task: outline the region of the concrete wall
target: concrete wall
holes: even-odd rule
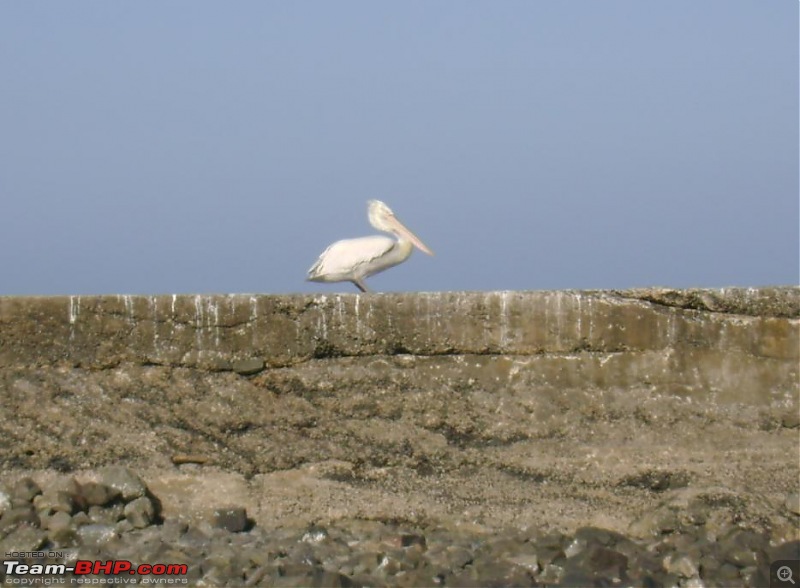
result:
[[[353,294],[276,296],[260,295],[209,295],[14,297],[0,298],[0,367],[57,365],[101,369],[128,363],[253,373],[265,368],[300,366],[314,358],[408,355],[439,358],[438,367],[450,366],[453,378],[482,381],[486,387],[514,385],[566,388],[644,388],[674,394],[714,394],[721,400],[768,403],[797,393],[800,352],[800,288],[764,288],[756,289],[515,292],[357,295]],[[487,379],[483,364],[492,356],[506,358]],[[459,356],[480,356],[472,370],[452,362]]]

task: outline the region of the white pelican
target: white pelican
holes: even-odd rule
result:
[[[368,216],[370,224],[376,229],[393,234],[397,239],[379,235],[337,241],[328,247],[308,271],[308,281],[323,282],[333,282],[350,281],[363,292],[369,292],[362,279],[399,264],[406,260],[411,254],[414,246],[429,255],[434,254],[424,243],[398,220],[390,208],[383,202],[371,199],[368,203]]]

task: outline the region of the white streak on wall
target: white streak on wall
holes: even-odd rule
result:
[[[157,308],[157,296],[149,296],[149,304],[151,312],[151,316],[153,333],[153,345],[154,351],[158,352],[158,341],[159,337],[158,328],[158,324],[157,317],[158,319]]]
[[[343,300],[341,295],[336,295],[334,307],[335,313],[337,319],[336,326],[339,331],[344,331],[344,305]]]
[[[200,295],[195,295],[194,299],[195,311],[195,327],[196,343],[198,351],[202,349],[202,331],[204,320],[204,310],[202,304],[202,300]]]
[[[317,338],[323,340],[327,340],[327,330],[328,326],[326,317],[327,297],[326,295],[322,295],[315,299],[318,301],[317,306],[318,315],[317,322]]]
[[[257,331],[258,309],[257,305],[258,301],[256,297],[251,295],[249,298],[250,306],[250,323],[249,327],[251,334],[251,343],[255,348],[257,339]]]
[[[69,337],[71,341],[74,338],[75,332],[75,325],[79,317],[80,313],[80,296],[69,296],[69,312],[68,316],[70,327],[70,333]]]
[[[362,334],[362,330],[361,326],[359,305],[361,296],[356,296],[354,304],[355,322],[356,335],[360,338]]]
[[[502,291],[500,294],[500,349],[501,353],[507,348],[508,342],[508,328],[509,324],[508,307],[508,298],[510,293],[507,291]]]
[[[215,297],[211,296],[207,298],[210,314],[213,314],[214,320],[214,335],[215,347],[219,348],[220,342],[219,310],[219,300]]]
[[[133,302],[131,295],[124,295],[123,299],[127,314],[129,323],[133,324],[135,321],[134,313]]]
[[[70,325],[74,325],[79,317],[80,311],[80,296],[69,296],[69,321]]]

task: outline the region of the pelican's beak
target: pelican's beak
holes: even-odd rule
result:
[[[408,240],[420,250],[429,255],[433,256],[434,254],[419,238],[395,217],[391,215],[388,220],[397,235],[402,236]]]

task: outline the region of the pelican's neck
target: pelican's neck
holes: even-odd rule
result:
[[[414,247],[411,241],[396,235],[397,243],[390,254],[393,260],[397,260],[396,263],[400,263],[406,260],[411,254]]]

